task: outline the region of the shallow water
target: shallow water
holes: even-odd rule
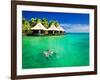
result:
[[[88,66],[89,64],[89,34],[83,33],[69,33],[69,34],[57,36],[23,36],[22,39],[22,67],[23,69],[34,68],[41,68],[58,67],[67,67],[71,66],[69,67],[78,66]],[[47,51],[45,50],[51,50],[55,52],[56,54],[57,55],[53,55],[48,58],[50,59],[48,59],[43,55],[43,51]]]

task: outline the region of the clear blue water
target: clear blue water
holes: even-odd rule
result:
[[[22,39],[22,67],[23,69],[38,68],[42,68],[59,67],[65,67],[82,66],[89,66],[89,34],[87,33],[69,33],[65,35],[53,36],[23,36]],[[43,54],[43,51],[49,50],[48,49],[53,51],[57,54],[50,57],[49,58],[48,60]]]

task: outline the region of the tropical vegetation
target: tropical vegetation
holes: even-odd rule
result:
[[[55,25],[57,27],[60,25],[58,21],[53,20],[49,21],[45,18],[41,19],[37,18],[31,18],[30,20],[26,20],[23,16],[22,21],[22,32],[26,34],[28,33],[32,33],[31,28],[35,26],[37,23],[41,22],[41,23],[44,27],[48,29],[51,25]]]

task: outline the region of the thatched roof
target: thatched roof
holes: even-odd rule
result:
[[[41,23],[40,21],[39,23],[37,23],[33,28],[32,26],[31,30],[47,30]]]
[[[48,29],[44,27],[41,23],[40,21],[39,23],[37,23],[33,28],[32,26],[31,30],[39,30],[52,31],[66,31],[61,27],[60,26],[56,27],[53,23],[50,27],[49,29],[48,27]]]
[[[66,31],[60,26],[58,26],[59,31]]]
[[[50,27],[49,29],[48,27],[48,30],[57,31],[60,29],[56,28],[56,27],[53,23]]]

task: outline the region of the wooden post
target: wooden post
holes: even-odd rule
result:
[[[53,35],[55,32],[56,31],[53,31]]]

